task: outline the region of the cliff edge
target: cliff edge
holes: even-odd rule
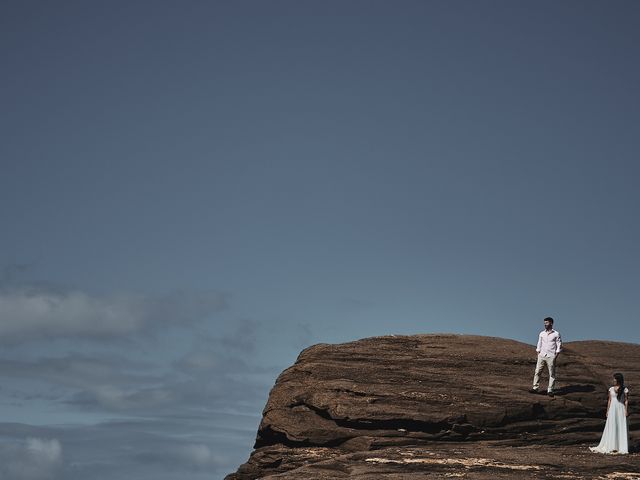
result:
[[[512,478],[563,478],[640,479],[640,439],[640,416],[637,399],[640,382],[640,345],[599,341],[567,342],[557,364],[556,397],[529,393],[536,359],[533,346],[512,340],[479,336],[436,334],[428,335],[375,337],[337,345],[318,344],[302,351],[295,364],[280,375],[268,399],[250,459],[225,480],[282,479],[409,479],[450,478],[479,479]],[[593,455],[587,447],[598,443],[605,421],[607,390],[613,372],[621,371],[631,392],[629,424],[631,455]],[[542,387],[547,387],[545,370]]]

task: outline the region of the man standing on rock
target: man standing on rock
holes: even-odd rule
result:
[[[550,317],[544,318],[544,325],[545,329],[539,334],[536,350],[538,354],[536,367],[533,382],[533,388],[529,391],[533,393],[538,393],[540,384],[540,375],[546,363],[549,375],[549,380],[547,394],[552,397],[554,396],[556,360],[561,351],[562,344],[560,333],[553,329],[554,320]]]

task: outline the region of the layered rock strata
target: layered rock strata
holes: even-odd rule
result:
[[[529,393],[535,361],[535,350],[531,345],[499,338],[459,335],[381,336],[338,345],[316,345],[303,351],[294,365],[280,375],[268,398],[252,455],[235,473],[227,476],[227,480],[294,478],[334,479],[351,478],[443,478],[447,476],[471,479],[514,478],[519,471],[529,478],[640,478],[640,455],[610,456],[591,454],[586,446],[597,443],[604,425],[607,391],[613,371],[622,371],[632,392],[629,418],[632,450],[640,448],[640,417],[632,385],[640,385],[640,345],[598,341],[568,342],[558,360],[558,389],[555,397]]]

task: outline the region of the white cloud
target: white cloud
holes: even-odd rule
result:
[[[136,294],[121,294],[104,297],[92,295],[81,291],[60,291],[29,287],[0,290],[0,343],[18,343],[35,339],[62,337],[79,337],[97,339],[111,339],[115,337],[121,337],[159,326],[192,324],[212,313],[226,307],[226,296],[220,292],[178,293],[156,297]]]
[[[0,480],[52,480],[59,477],[62,464],[62,446],[58,439],[27,438],[25,442],[19,445],[12,444],[0,446]]]
[[[185,464],[194,468],[204,468],[208,466],[213,466],[219,461],[208,446],[203,444],[190,444],[181,446],[178,448],[176,453],[178,458],[184,461]]]
[[[37,438],[28,438],[26,444],[26,449],[32,457],[49,464],[56,464],[60,462],[62,457],[62,448],[60,442],[56,439],[51,439],[49,440]]]
[[[131,411],[139,409],[150,411],[177,403],[175,401],[181,397],[169,388],[157,387],[138,389],[126,389],[113,385],[101,385],[89,388],[79,396],[78,404],[81,404],[83,398],[88,403],[109,411]]]
[[[181,442],[176,440],[166,439],[165,441],[157,445],[155,450],[151,451],[142,452],[136,456],[138,463],[147,464],[165,465],[165,467],[176,471],[180,470],[185,471],[213,471],[217,467],[225,463],[225,461],[220,455],[216,455],[208,445],[201,443],[195,443]]]

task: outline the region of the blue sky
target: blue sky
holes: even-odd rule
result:
[[[432,1],[272,1],[1,2],[0,8],[0,131],[0,220],[0,479],[106,479],[221,478],[247,459],[268,392],[279,372],[292,363],[302,348],[320,342],[342,342],[375,335],[451,332],[508,337],[533,344],[544,316],[553,315],[566,342],[585,338],[640,342],[638,190],[640,122],[640,5],[633,1],[594,2]]]

